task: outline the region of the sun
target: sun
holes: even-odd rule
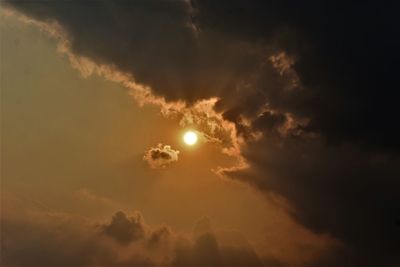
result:
[[[183,139],[184,141],[187,145],[191,146],[197,143],[198,137],[196,133],[192,131],[188,131],[184,134]]]

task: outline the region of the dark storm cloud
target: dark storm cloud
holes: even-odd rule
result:
[[[334,266],[392,266],[399,263],[399,249],[400,231],[396,224],[396,219],[400,210],[400,197],[398,188],[400,188],[400,161],[398,157],[382,154],[370,155],[353,146],[326,147],[321,141],[311,140],[299,142],[297,138],[286,138],[284,142],[280,136],[270,134],[258,142],[253,144],[244,152],[244,156],[249,159],[251,165],[250,169],[227,174],[233,177],[251,183],[262,190],[268,195],[271,192],[277,193],[288,199],[292,208],[289,212],[301,223],[318,233],[328,232],[346,243],[347,249],[340,252],[336,260],[346,258],[345,262]],[[325,264],[316,266],[330,266]]]
[[[217,29],[233,38],[258,42],[272,42],[295,59],[293,67],[301,84],[290,91],[284,90],[284,82],[272,71],[259,77],[254,84],[264,95],[268,102],[268,109],[279,111],[275,113],[265,112],[253,122],[254,129],[261,129],[265,134],[264,138],[250,146],[244,153],[251,166],[249,170],[232,174],[254,184],[266,192],[276,192],[286,197],[295,208],[293,215],[306,226],[318,232],[328,231],[348,244],[351,250],[338,256],[346,261],[336,266],[392,266],[400,263],[400,232],[395,226],[395,219],[400,211],[400,163],[399,154],[400,150],[397,102],[399,95],[396,89],[400,45],[398,21],[395,11],[399,6],[394,2],[379,3],[371,1],[353,3],[338,1],[329,4],[321,1],[298,2],[268,1],[246,4],[242,1],[231,1],[226,4],[216,1],[198,1],[199,16],[197,22],[200,28]],[[309,124],[296,127],[299,133],[316,133],[319,138],[299,140],[290,136],[284,137],[271,131],[283,125],[285,112],[309,119]],[[242,114],[261,102],[252,96],[240,111],[235,114]],[[230,109],[226,114],[226,118],[235,120]]]
[[[346,142],[361,143],[367,146],[397,151],[400,147],[398,135],[400,127],[395,123],[397,119],[398,84],[397,79],[400,40],[399,35],[399,20],[395,12],[399,7],[395,0],[382,3],[375,1],[352,2],[344,1],[336,1],[329,3],[318,1],[297,2],[293,1],[254,1],[250,4],[243,1],[195,1],[198,14],[195,21],[201,29],[212,29],[228,35],[234,39],[258,42],[272,43],[296,59],[293,67],[296,71],[305,90],[286,95],[271,88],[266,80],[261,77],[261,84],[255,85],[266,94],[268,102],[275,108],[312,118],[307,130],[323,133],[330,142]]]
[[[308,117],[311,121],[304,130],[320,133],[331,143],[351,142],[378,149],[397,150],[400,145],[398,136],[400,127],[396,125],[397,111],[397,63],[399,59],[399,30],[395,2],[379,4],[370,0],[361,4],[342,1],[326,4],[319,1],[309,1],[305,3],[285,1],[255,1],[249,4],[244,1],[112,1],[11,1],[4,3],[40,20],[59,22],[70,37],[73,52],[90,58],[99,63],[110,64],[125,72],[131,73],[139,82],[150,86],[154,92],[170,99],[182,99],[190,101],[213,96],[221,97],[220,109],[225,110],[234,109],[241,114],[253,114],[267,102],[271,108],[283,112],[290,112],[302,117]],[[282,89],[287,86],[287,80],[281,75],[284,65],[271,62],[267,59],[277,56],[278,51],[284,51],[293,59],[291,64],[296,72],[304,90],[293,90],[289,93]]]
[[[256,142],[249,142],[243,154],[251,167],[246,171],[225,172],[233,177],[249,182],[266,192],[278,193],[287,199],[294,208],[293,217],[316,232],[328,232],[345,242],[349,249],[336,257],[342,261],[330,266],[392,266],[400,263],[399,229],[396,225],[400,211],[400,145],[398,119],[398,70],[400,39],[398,14],[399,6],[395,1],[378,2],[374,1],[353,2],[293,1],[216,1],[212,0],[190,1],[16,1],[7,4],[39,20],[56,20],[64,27],[70,38],[73,53],[91,58],[95,63],[112,65],[122,71],[131,73],[137,81],[150,86],[154,93],[171,100],[181,99],[190,102],[207,97],[219,97],[216,109],[224,114],[226,119],[235,123],[239,134],[246,138],[258,130],[264,136]],[[205,242],[210,250],[214,241],[212,236],[206,236],[198,245],[200,255]],[[147,158],[168,158],[167,154],[157,153]],[[213,250],[214,259],[221,260],[221,252]],[[186,247],[180,252],[187,259]],[[329,266],[328,262],[318,266]]]
[[[113,1],[9,1],[8,4],[37,19],[48,21],[58,21],[70,37],[72,50],[75,54],[89,57],[99,64],[110,64],[117,67],[120,71],[131,73],[139,83],[149,85],[154,92],[172,100],[181,99],[192,101],[213,96],[215,92],[227,90],[231,83],[231,79],[236,75],[238,80],[249,73],[248,69],[254,67],[254,62],[259,62],[257,48],[245,42],[227,42],[219,38],[218,34],[212,31],[199,35],[193,22],[194,11],[190,5],[190,1],[178,0],[154,1],[141,0],[135,1],[126,1],[118,0]]]

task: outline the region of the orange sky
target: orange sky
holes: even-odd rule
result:
[[[118,210],[127,212],[140,211],[149,225],[168,224],[175,232],[190,233],[196,221],[203,217],[208,217],[217,231],[238,231],[246,237],[260,257],[272,255],[281,261],[297,264],[312,258],[332,242],[328,236],[314,234],[292,221],[277,201],[272,201],[247,185],[220,178],[211,170],[221,166],[230,166],[235,163],[235,159],[221,153],[219,146],[201,141],[193,147],[186,146],[182,141],[183,129],[177,120],[163,117],[158,108],[149,106],[139,107],[122,86],[97,76],[82,78],[78,72],[72,68],[65,57],[57,52],[55,41],[33,26],[24,24],[11,17],[1,17],[1,32],[2,136],[1,178],[2,186],[2,216],[19,217],[32,211],[62,213],[85,217],[90,220],[106,221]],[[167,144],[180,151],[179,160],[164,169],[154,171],[142,160],[145,151],[159,143]]]

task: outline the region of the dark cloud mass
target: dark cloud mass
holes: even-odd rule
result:
[[[111,65],[134,76],[137,81],[150,86],[154,93],[169,100],[184,100],[189,103],[211,97],[220,98],[215,107],[226,119],[235,123],[238,134],[248,142],[242,152],[250,166],[247,170],[225,172],[232,177],[249,182],[267,194],[271,192],[280,194],[293,206],[292,215],[301,223],[316,232],[329,233],[343,241],[348,249],[330,262],[318,266],[396,266],[400,264],[400,231],[398,225],[400,209],[400,134],[398,104],[399,94],[397,81],[400,44],[399,4],[395,1],[333,1],[216,1],[212,0],[182,1],[9,1],[3,3],[41,21],[57,21],[68,33],[74,53],[88,57],[98,63]],[[206,235],[196,241],[194,257],[209,254],[217,262],[224,258],[220,251],[216,251],[213,235]],[[149,154],[148,159],[170,159],[168,155],[159,150]],[[184,248],[176,249],[182,266],[189,258]],[[263,134],[255,141],[248,137],[257,132]]]

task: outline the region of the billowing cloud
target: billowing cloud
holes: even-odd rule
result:
[[[139,228],[137,213],[132,217],[121,211],[114,215],[109,223],[102,223],[90,221],[84,218],[58,213],[38,213],[22,219],[2,219],[2,256],[1,263],[7,266],[57,266],[61,265],[86,266],[96,266],[101,265],[120,266],[202,266],[209,263],[213,266],[231,266],[230,264],[243,264],[247,266],[261,266],[261,260],[249,244],[239,243],[232,245],[227,245],[220,241],[217,236],[212,230],[194,234],[188,234],[173,232],[168,226],[152,227],[141,220]],[[239,260],[233,263],[233,259]],[[118,242],[109,242],[113,240]]]
[[[157,146],[149,149],[145,154],[143,158],[149,165],[151,168],[158,169],[167,167],[170,164],[174,162],[178,161],[178,159],[179,151],[177,150],[172,149],[169,145],[158,144]]]
[[[238,157],[238,165],[232,168],[221,168],[218,173],[253,184],[267,195],[271,192],[278,194],[287,200],[291,207],[288,211],[301,223],[316,232],[330,233],[344,242],[349,249],[332,260],[331,266],[394,266],[400,263],[398,242],[400,234],[396,222],[399,212],[400,195],[396,189],[400,187],[400,149],[397,104],[399,97],[396,87],[399,56],[398,4],[394,2],[382,4],[371,1],[362,4],[339,1],[329,4],[319,1],[312,1],[307,3],[255,1],[250,4],[244,1],[116,1],[111,3],[94,1],[10,1],[4,3],[28,16],[27,20],[53,35],[60,43],[61,51],[67,54],[73,66],[86,76],[95,73],[126,86],[136,100],[143,104],[148,103],[159,105],[165,116],[179,116],[182,125],[194,124],[211,141],[221,145],[224,152]],[[219,262],[223,257],[215,248],[213,236],[205,236],[197,245],[199,255],[206,246]],[[184,246],[179,252],[182,256],[180,262],[185,262],[197,253]],[[162,164],[153,166],[163,167],[162,147],[157,147],[156,157]],[[149,152],[146,157],[151,160]]]

